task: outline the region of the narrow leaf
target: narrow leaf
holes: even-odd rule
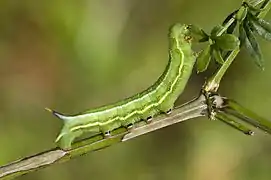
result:
[[[210,62],[211,58],[211,45],[209,44],[199,55],[197,59],[197,73],[202,72],[206,70]]]
[[[209,37],[207,34],[208,33],[205,33],[203,29],[202,29],[197,26],[191,24],[190,26],[189,24],[190,31],[191,31],[194,38],[199,42],[203,42],[208,41]]]
[[[244,6],[241,6],[241,7],[236,14],[236,19],[240,22],[241,22],[246,18],[248,10],[248,8]]]
[[[251,19],[256,22],[270,33],[271,33],[271,26],[270,22],[264,20],[264,19],[256,17],[256,16],[250,13],[247,15],[249,15],[249,19]]]
[[[253,31],[254,32],[255,32],[260,36],[266,40],[269,41],[271,41],[271,30],[269,33],[268,30],[263,27],[257,22],[253,20],[251,20],[249,24],[250,24],[251,28]]]
[[[247,21],[244,25],[244,27],[247,35],[247,39],[246,43],[247,49],[251,51],[249,51],[252,57],[253,57],[256,64],[257,66],[263,70],[264,70],[264,63],[261,50],[258,42],[249,25]],[[252,49],[249,48],[252,47]]]
[[[254,13],[258,13],[262,11],[262,9],[260,8],[255,7],[252,5],[246,2],[242,3],[247,7],[248,7],[249,11]]]
[[[245,43],[247,41],[247,37],[246,33],[244,29],[244,23],[241,23],[239,27],[239,33],[240,47],[242,47]]]
[[[253,58],[256,65],[263,70],[264,68],[264,62],[263,60],[261,51],[258,43],[254,35],[247,22],[240,24],[240,38],[243,45],[245,45],[245,46],[249,53]]]
[[[224,27],[222,25],[218,25],[214,27],[211,32],[211,38],[213,39],[217,37],[218,32],[220,32]]]
[[[249,13],[248,20],[249,20],[249,24],[254,32],[255,32],[260,36],[266,40],[271,41],[271,24],[268,22],[262,19],[258,18],[253,15]]]
[[[257,19],[259,24],[270,33],[271,33],[271,24],[267,21],[266,21],[263,19],[259,18]]]
[[[224,62],[224,60],[222,56],[221,52],[218,48],[214,48],[213,51],[213,55],[217,63],[218,61],[219,64],[223,64]]]
[[[234,50],[238,45],[239,47],[239,40],[235,35],[231,34],[224,34],[220,36],[216,38],[215,37],[215,42],[216,46],[217,46],[223,50],[228,50],[226,51]]]

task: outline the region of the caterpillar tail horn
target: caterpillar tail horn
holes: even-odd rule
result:
[[[63,120],[67,120],[66,116],[62,114],[47,107],[44,109],[48,111],[57,117],[58,118]]]

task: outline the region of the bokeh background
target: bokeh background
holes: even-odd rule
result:
[[[196,24],[208,31],[223,20],[229,13],[239,7],[241,0],[166,0],[79,0],[50,0],[44,1],[26,0],[22,1],[10,0],[0,0],[0,7],[0,165],[22,157],[37,153],[55,146],[54,141],[63,123],[44,110],[44,107],[49,107],[65,113],[73,113],[119,100],[143,90],[154,82],[164,69],[167,62],[167,37],[168,27],[175,22]],[[254,137],[248,137],[220,122],[210,121],[206,118],[199,118],[174,125],[125,143],[118,144],[104,150],[88,154],[65,163],[57,165],[17,178],[23,180],[43,180],[47,179],[58,180],[87,179],[98,180],[105,179],[120,180],[124,179],[137,180],[162,180],[166,179],[201,180],[271,180],[271,136],[258,131]],[[271,44],[260,40],[262,49],[266,62],[266,71],[261,71],[253,64],[252,60],[243,50],[224,77],[220,90],[221,94],[235,99],[263,117],[270,118],[271,114],[270,80],[271,72]],[[204,81],[213,71],[200,74],[193,74],[185,91],[176,104],[180,104],[197,96]],[[271,17],[270,12],[267,19]]]

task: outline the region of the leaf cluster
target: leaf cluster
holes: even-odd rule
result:
[[[271,24],[267,21],[257,16],[265,9],[256,7],[251,5],[246,2],[243,2],[242,6],[238,9],[228,15],[223,22],[222,25],[218,25],[213,28],[209,34],[202,29],[194,25],[190,25],[190,29],[198,42],[208,42],[207,46],[199,53],[197,60],[197,65],[196,65],[198,73],[207,70],[207,69],[212,59],[218,64],[222,65],[230,52],[237,48],[244,47],[253,59],[256,65],[263,70],[264,68],[264,62],[261,50],[258,41],[256,37],[258,36],[268,41],[271,41]]]

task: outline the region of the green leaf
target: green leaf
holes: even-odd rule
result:
[[[260,8],[254,7],[254,6],[246,2],[242,3],[244,4],[244,6],[248,7],[248,9],[250,12],[257,13],[261,12],[263,10]]]
[[[231,34],[224,34],[215,38],[215,42],[216,46],[222,49],[223,50],[224,50],[228,51],[233,50],[240,44],[239,40],[235,35]]]
[[[248,13],[248,18],[253,20],[254,21],[255,21],[259,24],[269,32],[271,32],[271,24],[267,21],[263,20],[265,19],[259,18],[251,13]]]
[[[244,6],[241,6],[241,7],[236,14],[236,19],[240,22],[241,22],[246,18],[248,10],[248,8]]]
[[[221,25],[218,25],[214,27],[211,32],[211,38],[213,39],[217,37],[218,32],[219,32],[223,29],[225,28]]]
[[[259,24],[270,33],[271,33],[271,24],[267,21],[266,21],[263,19],[257,18]]]
[[[209,37],[207,34],[208,33],[205,33],[203,29],[202,29],[197,26],[190,24],[192,25],[189,25],[190,30],[192,33],[194,38],[199,42],[203,42],[208,41]]]
[[[253,58],[256,65],[263,70],[264,68],[264,62],[263,60],[261,51],[258,43],[253,33],[248,24],[248,22],[246,22],[241,24],[239,30],[240,28],[240,34],[241,44],[245,46],[249,53]]]
[[[221,51],[217,48],[213,48],[213,52],[212,52],[214,59],[215,57],[216,62],[220,63],[218,64],[223,64],[224,62],[224,60],[222,56]]]
[[[270,32],[262,26],[257,22],[253,20],[251,20],[249,24],[250,24],[253,31],[254,32],[255,32],[260,36],[266,40],[269,41],[271,41],[271,32]]]
[[[211,58],[211,45],[209,44],[199,55],[197,59],[197,73],[202,72],[206,70],[210,62]]]
[[[244,23],[241,23],[239,27],[239,32],[240,46],[241,47],[244,45],[247,40],[247,36],[244,28]]]
[[[249,24],[254,32],[255,32],[260,36],[265,39],[269,41],[271,41],[271,24],[268,22],[262,19],[258,18],[251,14],[250,13],[248,17],[249,23]]]

